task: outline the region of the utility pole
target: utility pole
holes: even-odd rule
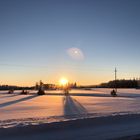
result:
[[[117,68],[115,66],[115,90],[117,94]]]

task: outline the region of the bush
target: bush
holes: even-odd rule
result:
[[[38,93],[36,94],[41,95],[45,95],[45,94],[44,90],[39,89]]]
[[[111,91],[111,96],[116,97],[117,95],[116,91],[114,90]]]

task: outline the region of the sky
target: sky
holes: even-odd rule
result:
[[[76,82],[80,85],[94,85],[114,79],[114,70],[116,66],[118,70],[118,79],[127,79],[136,77],[140,77],[140,67],[139,63],[140,57],[140,1],[138,0],[0,0],[0,84],[18,85],[25,86],[34,85],[37,81],[41,80],[45,83],[57,83],[61,77],[65,77],[71,82]]]

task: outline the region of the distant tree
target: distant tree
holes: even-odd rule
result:
[[[75,89],[77,87],[77,83],[75,81],[74,86]]]
[[[39,89],[39,85],[37,81],[36,83],[35,88],[37,91]]]

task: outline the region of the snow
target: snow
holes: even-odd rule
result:
[[[122,139],[129,139],[130,135],[131,136],[131,140],[136,138],[140,138],[139,134],[140,126],[140,119],[139,115],[125,115],[121,116],[114,116],[104,117],[75,120],[68,121],[55,123],[35,125],[29,125],[25,127],[20,127],[20,129],[17,127],[5,129],[0,129],[0,135],[1,139],[8,140],[18,140],[18,139],[22,140],[26,139],[27,140],[36,140],[40,139],[57,140],[72,140],[70,139],[77,140],[103,140],[114,139],[116,140],[121,138]],[[137,137],[134,135],[138,135]]]
[[[64,96],[62,91],[49,91],[45,92],[49,95],[40,96],[36,96],[36,91],[30,91],[30,95],[19,95],[20,91],[17,91],[13,94],[7,94],[7,92],[1,91],[0,94],[0,127],[5,127],[5,128],[9,127],[26,125],[33,124],[47,123],[51,122],[62,121],[81,118],[95,117],[104,116],[108,116],[122,114],[136,114],[140,113],[140,90],[132,89],[119,89],[118,92],[118,97],[111,97],[110,94],[111,89],[94,89],[90,90],[71,90],[69,94],[73,96]]]
[[[42,96],[37,96],[37,91],[30,91],[30,95],[20,95],[21,91],[17,91],[13,94],[7,94],[8,91],[0,91],[0,137],[6,139],[21,139],[21,140],[25,138],[23,134],[24,130],[25,132],[29,136],[25,139],[44,139],[46,138],[54,140],[57,139],[81,139],[79,140],[102,139],[100,140],[108,139],[117,138],[125,136],[135,135],[139,134],[140,126],[140,90],[132,89],[118,89],[118,97],[111,97],[110,94],[111,89],[103,89],[95,88],[97,89],[85,90],[70,90],[70,96],[64,96],[63,92],[59,90],[53,91],[51,90],[46,92],[46,95]],[[57,128],[57,131],[54,130]],[[48,131],[46,134],[46,130]],[[7,137],[7,133],[9,134]]]

